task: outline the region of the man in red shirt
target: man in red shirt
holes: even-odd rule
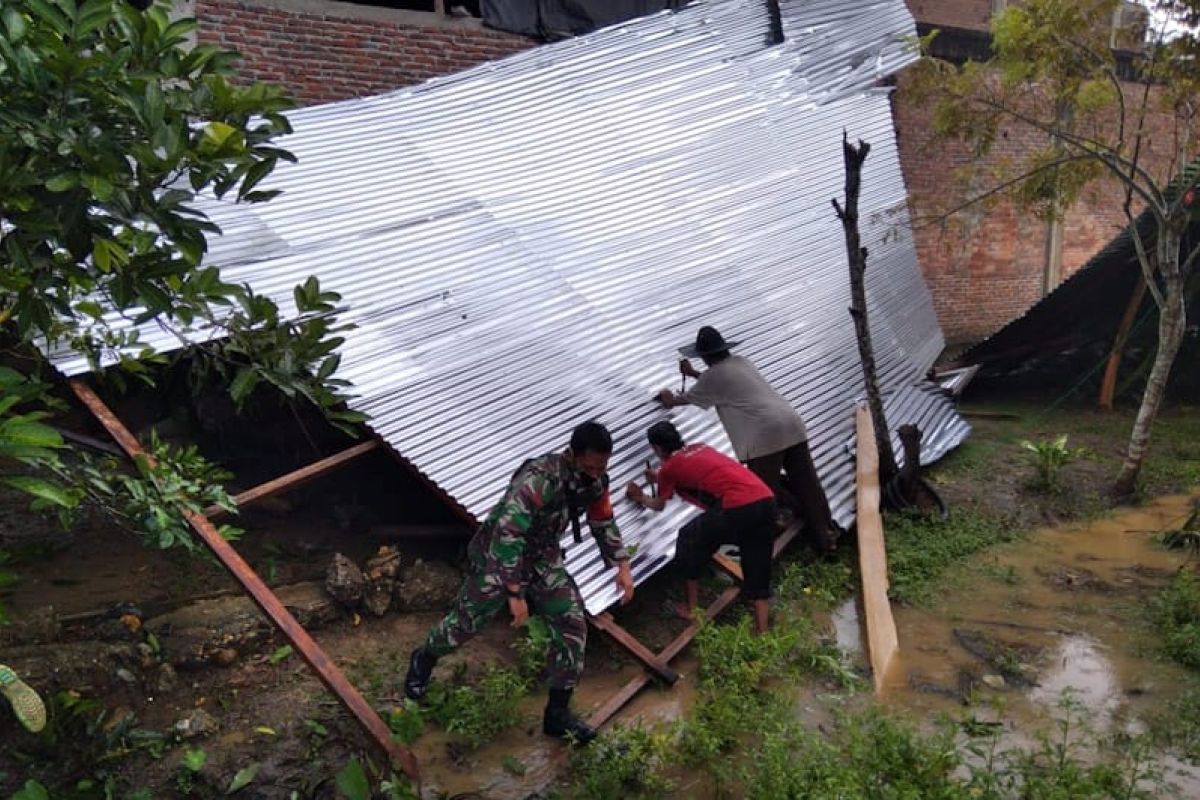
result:
[[[647,496],[635,481],[626,486],[626,497],[645,508],[660,512],[674,494],[704,509],[704,513],[684,525],[678,535],[676,555],[686,570],[686,603],[676,610],[689,620],[698,604],[699,579],[720,544],[735,544],[739,547],[744,580],[742,593],[753,601],[756,630],[761,634],[768,628],[768,606],[776,507],[773,492],[755,473],[737,461],[704,444],[685,445],[673,423],[660,421],[649,428],[648,438],[652,448],[662,462],[659,471],[647,469],[647,479],[658,486],[657,497]]]

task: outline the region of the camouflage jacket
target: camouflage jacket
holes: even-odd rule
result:
[[[587,524],[607,564],[629,558],[615,521],[609,496],[607,476],[601,481],[588,480],[570,468],[561,454],[548,454],[526,461],[513,477],[502,498],[493,508],[476,535],[474,544],[485,557],[487,573],[508,584],[527,583],[534,574],[547,566],[561,564],[560,538],[571,523],[568,508],[568,491],[574,490],[576,511],[586,511]]]

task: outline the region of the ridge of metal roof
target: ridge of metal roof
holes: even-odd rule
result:
[[[297,110],[290,115],[295,132],[282,142],[300,161],[280,166],[261,188],[287,190],[270,203],[244,207],[213,201],[201,205],[225,232],[211,241],[207,262],[221,267],[224,280],[249,283],[292,312],[291,287],[313,273],[345,299],[343,320],[356,324],[342,348],[340,376],[354,383],[353,408],[371,414],[370,426],[415,469],[477,518],[484,516],[522,458],[563,448],[574,424],[593,417],[609,425],[617,444],[609,469],[615,490],[638,476],[649,450],[643,432],[656,419],[673,418],[686,438],[732,450],[715,416],[690,407],[664,412],[649,400],[656,389],[677,384],[677,349],[707,323],[744,342],[739,348],[805,416],[813,455],[839,523],[853,520],[854,466],[846,446],[863,384],[849,307],[848,273],[842,231],[828,201],[842,194],[842,131],[873,144],[862,176],[861,235],[870,252],[867,286],[875,350],[890,420],[917,423],[925,431],[923,460],[932,460],[964,439],[969,429],[944,393],[923,377],[944,345],[913,245],[889,99],[877,81],[913,61],[913,20],[901,0],[783,2],[784,43],[771,46],[768,6],[759,0],[711,1],[625,23],[387,94]],[[617,501],[618,523],[636,553],[632,570],[639,584],[673,556],[676,528],[693,513],[678,503],[656,517]],[[593,614],[611,605],[618,595],[592,541],[576,544],[564,536],[567,565]],[[149,323],[141,328],[142,339],[165,351],[180,346],[175,337]],[[89,370],[83,357],[59,350],[50,356],[68,376]]]

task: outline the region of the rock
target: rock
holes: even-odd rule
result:
[[[133,673],[124,667],[120,667],[115,672],[116,677],[123,682],[129,684],[133,684],[137,683],[137,678]]]
[[[363,605],[376,616],[382,616],[390,606],[397,576],[400,568],[400,553],[394,548],[386,545],[379,548],[378,552],[367,561],[364,576],[365,582],[363,594]]]
[[[173,667],[169,664],[160,664],[158,672],[157,679],[155,683],[155,691],[160,694],[164,694],[172,692],[178,688],[179,683],[177,675]]]
[[[280,588],[276,592],[277,597],[304,628],[317,628],[336,620],[342,616],[340,608],[319,584],[314,582],[306,582]]]
[[[128,723],[132,723],[135,718],[135,713],[130,707],[122,705],[113,710],[102,725],[102,729],[107,732],[111,732],[118,729]]]
[[[154,667],[159,662],[152,647],[145,642],[137,643],[137,651],[140,658],[140,665],[143,670],[148,670]]]
[[[436,610],[443,610],[453,605],[462,583],[462,576],[454,567],[439,561],[423,561],[419,559],[402,569],[395,591],[395,599],[398,609],[405,612]]]
[[[222,666],[230,666],[238,659],[239,653],[235,648],[221,648],[213,652],[210,659],[213,663]]]
[[[984,674],[981,678],[982,683],[995,690],[1000,690],[1006,688],[1007,685],[1005,680],[1001,675],[993,674]]]
[[[365,585],[365,581],[362,571],[348,558],[340,553],[335,553],[326,574],[325,589],[334,600],[344,607],[352,609],[358,606],[362,602]]]
[[[186,740],[206,736],[216,732],[219,728],[219,723],[211,714],[202,709],[194,709],[186,716],[175,723],[174,729],[179,736]]]

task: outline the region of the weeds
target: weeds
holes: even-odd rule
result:
[[[1183,569],[1176,573],[1171,583],[1155,594],[1150,603],[1150,616],[1162,640],[1162,650],[1171,659],[1194,670],[1200,670],[1200,576],[1191,570]]]
[[[618,726],[591,743],[588,747],[576,750],[572,757],[571,770],[575,790],[572,796],[589,800],[607,800],[614,798],[637,800],[660,797],[673,788],[665,773],[674,751],[673,737],[669,733],[657,732],[637,727],[622,727]]]
[[[1068,434],[1062,434],[1055,439],[1032,442],[1028,440],[1022,440],[1019,445],[1026,452],[1036,471],[1036,479],[1032,485],[1035,488],[1050,492],[1058,491],[1060,487],[1060,475],[1063,467],[1068,463],[1084,453],[1080,450],[1073,450],[1067,446]]]
[[[1195,765],[1200,766],[1200,688],[1194,688],[1183,695],[1169,711],[1161,713],[1152,719],[1150,725],[1150,735],[1156,743]]]
[[[846,561],[840,559],[835,561],[821,560],[788,563],[777,581],[774,595],[783,602],[810,601],[822,608],[831,608],[854,591],[854,571]]]
[[[935,581],[955,562],[993,545],[1013,540],[1016,534],[997,519],[974,510],[959,509],[946,520],[928,519],[908,514],[891,515],[887,521],[890,594],[894,600],[908,604],[923,604],[931,598]]]
[[[530,681],[514,670],[493,665],[488,667],[477,685],[446,682],[434,683],[430,688],[427,706],[428,714],[448,732],[454,735],[470,748],[477,748],[518,721],[517,706],[530,687]]]

